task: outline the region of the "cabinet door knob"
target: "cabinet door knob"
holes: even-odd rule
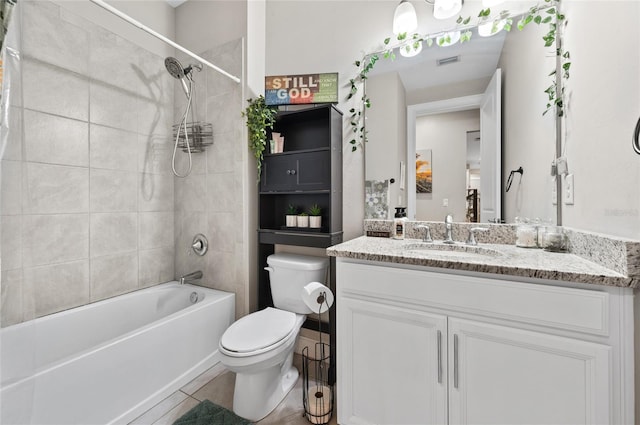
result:
[[[293,170],[288,170],[285,172],[289,175],[291,175],[291,171]]]
[[[296,174],[296,170],[294,168],[293,170],[289,170],[291,171],[291,175],[295,175]]]

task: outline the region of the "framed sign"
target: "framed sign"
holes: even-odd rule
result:
[[[267,105],[313,104],[316,103],[338,103],[338,73],[321,73],[319,74],[287,75],[277,76],[269,76],[265,77],[265,97]]]

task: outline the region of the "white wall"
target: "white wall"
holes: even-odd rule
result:
[[[569,101],[565,132],[566,142],[564,147],[568,161],[569,171],[575,175],[575,205],[563,207],[563,224],[574,228],[585,229],[612,235],[640,239],[640,156],[634,153],[631,146],[631,134],[640,115],[640,10],[640,1],[588,1],[568,0],[564,8],[569,21],[565,32],[566,48],[570,51],[572,63],[571,74],[567,87]],[[614,32],[603,31],[602,20],[603,15],[613,28]]]
[[[97,24],[122,37],[160,56],[174,55],[174,48],[128,23],[102,8],[86,0],[52,0],[52,2],[62,7],[63,9]],[[124,0],[109,0],[107,3],[161,34],[173,40],[175,39],[175,10],[163,0],[134,1]]]
[[[433,190],[432,194],[418,194],[416,198],[416,220],[443,220],[446,214],[452,213],[455,221],[462,222],[466,221],[466,156],[467,132],[478,130],[480,126],[480,119],[479,110],[464,111],[418,117],[416,121],[416,150],[432,149],[432,156]],[[408,169],[412,173],[415,169],[415,164],[409,164]],[[448,199],[448,207],[443,206],[444,198]]]
[[[380,44],[391,31],[391,20],[397,1],[323,1],[315,0],[295,1],[267,0],[266,75],[320,72],[339,72],[339,109],[347,116],[355,101],[346,102],[349,79],[353,78],[357,70],[353,62]],[[343,163],[343,219],[344,239],[347,240],[362,234],[364,213],[364,159],[362,150],[352,153],[348,142],[351,138],[349,121],[345,120],[343,131],[344,144]]]
[[[405,90],[397,72],[371,77],[367,82],[367,92],[372,104],[371,108],[367,111],[367,129],[369,133],[369,140],[365,149],[367,157],[365,169],[366,180],[386,180],[395,179],[395,183],[390,184],[389,213],[388,217],[392,218],[396,206],[406,206],[406,190],[400,190],[400,161],[406,162],[406,119]]]
[[[228,0],[202,1],[192,0],[184,3],[176,9],[175,29],[176,37],[183,46],[197,53],[207,50],[214,46],[219,46],[247,35],[247,0]]]
[[[555,208],[552,204],[552,182],[550,174],[550,167],[555,155],[555,119],[553,110],[543,116],[548,97],[544,91],[553,82],[548,75],[555,67],[554,48],[545,48],[542,39],[548,27],[531,24],[522,31],[515,29],[508,33],[498,65],[502,68],[503,88],[503,158],[502,162],[503,200],[504,219],[508,222],[514,222],[515,217],[537,218],[556,221]],[[521,167],[525,170],[523,175],[516,174],[509,193],[504,192],[510,171]]]

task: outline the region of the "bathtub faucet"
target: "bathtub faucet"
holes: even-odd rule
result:
[[[191,281],[202,279],[203,275],[202,271],[194,271],[196,272],[189,273],[182,276],[181,276],[179,280],[180,284],[183,284],[193,282]]]

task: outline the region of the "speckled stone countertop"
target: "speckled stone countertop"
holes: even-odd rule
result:
[[[362,260],[386,262],[486,273],[602,285],[634,288],[640,286],[640,279],[616,271],[571,253],[555,253],[537,249],[520,248],[513,245],[503,244],[479,243],[478,248],[469,255],[465,255],[465,244],[459,242],[452,248],[437,242],[435,247],[425,247],[427,244],[418,239],[395,240],[395,239],[363,236],[326,249],[327,255]]]

